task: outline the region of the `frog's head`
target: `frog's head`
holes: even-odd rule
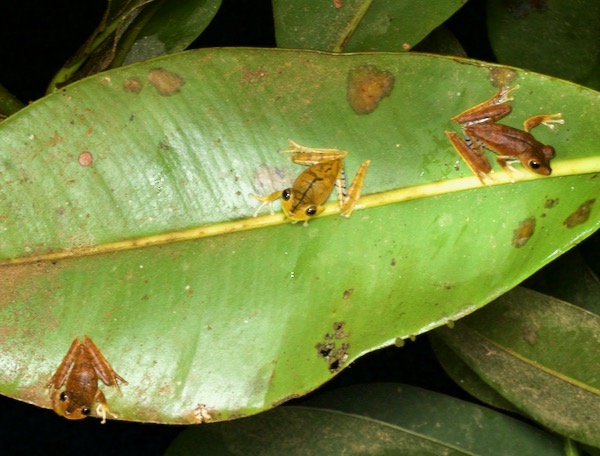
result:
[[[552,170],[550,166],[550,161],[555,155],[555,150],[552,146],[544,145],[539,149],[539,153],[532,154],[526,157],[523,161],[523,165],[532,171],[538,174],[547,176],[551,174]]]
[[[323,206],[303,202],[305,196],[292,188],[289,188],[282,191],[282,208],[286,216],[293,221],[307,221],[313,218],[319,214],[324,210]]]
[[[91,412],[91,406],[74,392],[65,390],[65,391],[55,393],[52,398],[53,408],[56,413],[70,420],[76,420],[83,419],[89,416]]]

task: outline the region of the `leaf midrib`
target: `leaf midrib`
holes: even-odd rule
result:
[[[280,212],[275,214],[249,218],[160,234],[91,246],[68,249],[37,255],[0,260],[0,267],[4,265],[23,264],[102,254],[168,244],[174,242],[186,241],[290,223],[291,222]],[[439,181],[427,184],[405,187],[367,195],[361,197],[357,210],[372,208],[424,198],[475,189],[548,178],[527,172],[514,176],[516,181],[512,182],[506,173],[497,173],[493,175],[494,181],[484,186],[475,176]],[[596,173],[600,173],[600,156],[554,162],[552,178]],[[322,213],[317,218],[326,217],[339,214],[339,206],[337,202],[329,202]]]

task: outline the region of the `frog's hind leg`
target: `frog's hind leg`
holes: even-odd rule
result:
[[[531,130],[541,124],[553,130],[557,126],[554,124],[564,124],[565,120],[562,117],[562,113],[555,113],[557,114],[540,115],[534,116],[524,121],[524,130],[529,133]]]
[[[108,386],[115,386],[120,395],[121,393],[119,382],[127,384],[127,381],[118,375],[94,343],[88,336],[84,336],[84,344],[87,349],[92,361],[93,367],[99,378]]]
[[[467,136],[466,140],[470,142],[468,143],[457,134],[454,132],[445,131],[455,150],[476,176],[478,177],[482,184],[486,185],[486,179],[491,179],[490,174],[492,170],[491,165],[484,152],[480,144],[471,140]]]
[[[288,149],[280,151],[281,153],[290,155],[290,160],[297,164],[312,166],[321,163],[329,162],[342,159],[347,156],[348,152],[342,150],[331,148],[313,148],[301,145],[290,139]]]
[[[338,196],[340,203],[340,215],[341,215],[347,218],[351,216],[360,198],[367,170],[370,164],[370,160],[366,160],[360,166],[348,190],[346,192],[345,183],[345,179],[343,169],[340,172],[339,178],[336,183],[338,192]]]

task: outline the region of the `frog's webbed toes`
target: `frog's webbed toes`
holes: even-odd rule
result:
[[[261,201],[261,203],[258,208],[257,208],[253,214],[253,217],[257,217],[262,208],[268,205],[269,206],[270,214],[274,216],[274,211],[272,205],[272,204],[274,200],[268,198],[271,196],[260,197],[262,196],[251,194],[249,196],[260,201]]]
[[[110,410],[106,404],[98,403],[97,407],[96,408],[96,414],[100,417],[102,418],[101,423],[101,424],[105,424],[106,420],[107,414],[111,416],[113,418],[118,418],[118,415],[110,411]]]

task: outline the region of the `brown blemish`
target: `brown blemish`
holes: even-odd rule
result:
[[[335,331],[335,337],[336,339],[340,339],[345,338],[349,336],[349,333],[343,331],[344,327],[346,324],[346,322],[342,321],[338,322],[335,322],[333,326],[333,327]]]
[[[196,408],[193,410],[192,414],[193,418],[193,422],[197,424],[209,422],[213,420],[213,416],[207,408],[205,404],[197,404]]]
[[[586,201],[577,208],[572,214],[567,217],[562,224],[568,228],[572,228],[576,226],[586,222],[589,218],[591,211],[592,207],[596,200],[595,198]]]
[[[152,69],[148,74],[148,80],[152,86],[156,89],[159,95],[164,96],[170,96],[179,92],[185,83],[184,79],[179,75],[162,68]]]
[[[138,77],[132,77],[132,78],[125,80],[123,84],[123,88],[125,92],[137,94],[141,92],[143,87],[143,85],[141,81]]]
[[[242,69],[241,85],[250,84],[258,81],[263,78],[267,76],[268,73],[261,67],[257,68],[257,69],[253,70],[246,68]]]
[[[348,337],[349,333],[342,331],[346,323],[343,321],[333,323],[333,328],[336,334],[326,333],[324,336],[324,342],[319,343],[314,347],[317,349],[318,355],[322,357],[327,361],[330,372],[333,373],[340,371],[348,358],[348,351],[350,344],[346,342],[343,343],[338,347],[336,342],[332,341],[334,339],[340,339]]]
[[[537,339],[538,337],[536,329],[529,326],[524,326],[521,331],[522,337],[529,345],[534,345],[537,343]]]
[[[82,166],[87,167],[92,165],[93,163],[93,157],[92,153],[88,151],[84,151],[79,155],[78,159],[78,163]]]
[[[354,288],[348,288],[350,289],[346,289],[343,293],[343,298],[344,300],[348,300],[351,296],[354,290]]]
[[[60,135],[59,135],[57,131],[55,131],[53,135],[48,141],[48,146],[55,146],[64,140],[63,139]]]
[[[494,67],[489,70],[488,78],[494,87],[500,88],[501,87],[505,87],[510,85],[517,79],[518,75],[516,71],[512,69],[499,67]]]
[[[521,222],[518,228],[514,230],[513,235],[512,243],[513,247],[519,248],[524,246],[528,241],[534,233],[536,224],[536,217],[529,217]]]
[[[333,0],[333,6],[337,9],[341,9],[343,6],[343,0]]]
[[[544,205],[544,208],[549,209],[556,207],[559,203],[559,198],[554,198],[556,199],[547,198]]]
[[[402,44],[402,45],[403,50],[407,50],[406,51],[410,50],[411,46],[409,43],[406,42]]]
[[[394,85],[395,77],[388,71],[384,70],[380,70],[376,67],[371,65],[364,65],[351,69],[348,75],[347,86],[347,99],[354,112],[358,114],[367,114],[372,112],[377,108],[380,101],[384,98],[390,95]]]

